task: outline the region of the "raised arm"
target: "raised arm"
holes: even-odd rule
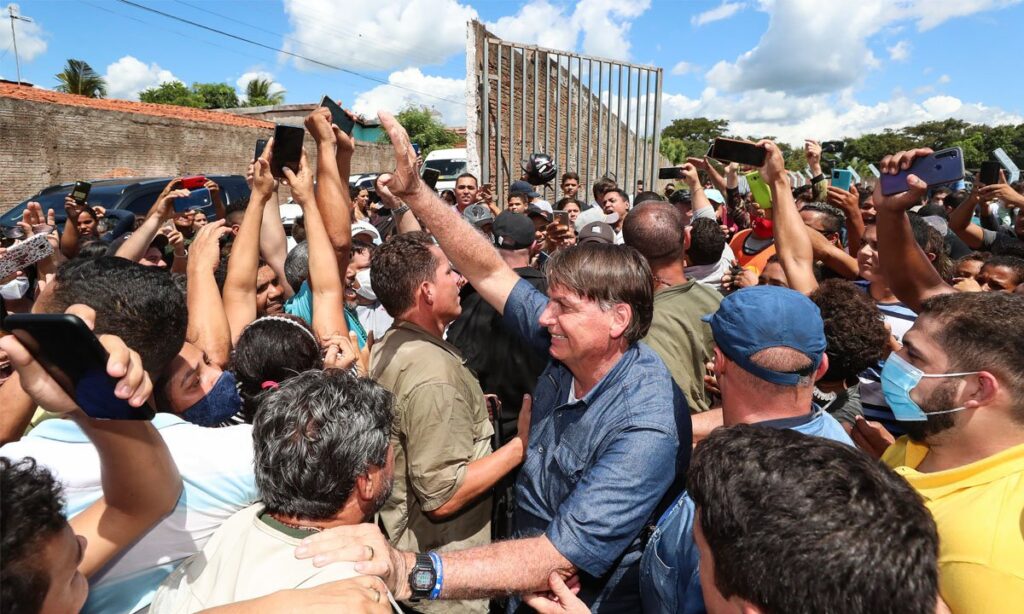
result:
[[[981,227],[973,223],[971,219],[979,201],[979,187],[975,186],[970,195],[959,204],[949,215],[949,226],[960,239],[969,247],[976,250],[983,248],[984,238],[984,233]]]
[[[499,312],[503,313],[506,300],[520,278],[499,256],[492,245],[466,221],[428,188],[415,171],[416,155],[410,143],[407,133],[392,115],[386,112],[380,112],[379,117],[392,142],[396,158],[396,170],[391,174],[383,174],[377,181],[388,188],[393,195],[407,203],[419,219],[429,228],[441,247],[461,274],[466,277],[483,298]]]
[[[815,202],[826,202],[828,183],[824,177],[821,165],[821,159],[822,149],[820,144],[816,141],[808,139],[805,142],[805,157],[812,176],[812,188]]]
[[[909,190],[892,196],[882,196],[880,181],[876,186],[872,199],[876,205],[879,260],[890,287],[897,298],[915,311],[919,311],[923,302],[933,296],[955,292],[954,288],[945,283],[932,265],[927,255],[915,241],[907,212],[912,207],[920,203],[927,190],[927,185],[912,173],[908,178]],[[932,149],[922,148],[886,156],[878,166],[883,174],[897,174],[902,170],[908,170],[915,158],[931,155]]]
[[[772,141],[762,140],[757,145],[766,149],[768,153],[765,164],[760,170],[761,176],[770,187],[772,194],[775,243],[780,262],[791,288],[805,294],[812,292],[818,287],[813,272],[814,258],[812,246],[807,229],[796,207],[783,156],[777,146]]]
[[[241,225],[232,247],[223,291],[224,305],[230,327],[233,342],[237,340],[244,328],[257,317],[256,295],[256,284],[259,265],[259,234],[262,223],[263,211],[265,205],[272,195],[274,181],[270,171],[270,159],[273,139],[270,139],[261,157],[254,166],[253,190]]]
[[[330,122],[330,112],[325,108],[318,108],[305,119],[306,126],[316,141],[318,162],[316,196],[317,206],[337,258],[339,270],[345,271],[351,256],[351,238],[352,204],[347,179],[350,173],[352,156],[355,149],[355,141]],[[319,132],[314,133],[315,122],[321,124],[325,114],[333,136],[329,138]],[[335,164],[324,163],[326,158],[334,159]]]
[[[691,195],[692,219],[696,219],[705,215],[710,211],[710,217],[714,218],[714,212],[713,207],[709,199],[708,199],[700,182],[697,170],[698,167],[692,163],[688,162],[681,167],[684,175],[684,180],[688,185]],[[709,169],[712,168],[711,163],[705,163],[705,168]],[[699,215],[697,214],[702,211],[706,213]],[[691,158],[692,161],[697,158]]]
[[[841,209],[845,213],[847,234],[847,248],[849,255],[855,258],[860,248],[864,231],[863,217],[860,212],[859,203],[859,194],[856,186],[851,184],[849,191],[845,191],[829,185],[827,195],[827,202]]]
[[[396,234],[400,234],[412,232],[421,231],[422,229],[416,217],[406,205],[399,199],[395,197],[386,186],[381,184],[378,177],[376,184],[376,191],[381,200],[382,204],[390,210],[395,220],[395,224]]]
[[[691,164],[696,168],[705,171],[713,185],[724,195],[727,191],[728,185],[726,178],[721,175],[710,158],[704,157],[702,158],[694,157],[687,158],[687,163]]]
[[[60,248],[65,257],[69,258],[73,258],[77,255],[79,246],[79,236],[77,225],[79,215],[81,215],[84,205],[80,205],[69,195],[64,198],[64,205],[66,214],[66,218],[62,234],[60,240]]]
[[[115,255],[133,262],[139,262],[163,224],[174,217],[174,201],[180,197],[186,197],[190,194],[189,190],[177,188],[181,180],[173,179],[164,189],[154,204],[147,213],[146,217],[138,229],[121,244]]]
[[[205,352],[212,362],[223,368],[228,364],[232,347],[230,330],[222,299],[214,275],[220,261],[220,238],[230,232],[223,218],[206,225],[196,233],[187,262],[187,294],[188,318],[187,339]]]

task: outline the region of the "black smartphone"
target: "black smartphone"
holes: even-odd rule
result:
[[[660,168],[658,178],[661,179],[682,179],[685,178],[681,167],[667,167],[665,168]]]
[[[716,138],[707,152],[708,157],[719,160],[738,163],[744,165],[756,167],[763,166],[767,155],[767,150],[758,146],[752,142],[721,138]]]
[[[426,168],[423,172],[423,180],[429,188],[434,189],[440,176],[440,171],[435,169],[430,168]]]
[[[826,141],[821,144],[823,154],[824,153],[841,153],[844,151],[845,143],[842,141]]]
[[[255,148],[253,157],[253,161],[259,159],[262,155],[264,151],[268,141],[267,139],[258,139]]]
[[[994,185],[999,183],[1001,166],[999,162],[995,161],[984,161],[981,166],[978,178],[979,182],[986,185]]]
[[[271,173],[276,178],[284,178],[283,168],[287,167],[297,174],[301,157],[305,131],[303,128],[278,124],[275,128],[274,141],[272,149],[272,156]]]
[[[345,111],[328,96],[324,95],[322,99],[320,106],[328,108],[332,116],[332,123],[335,125],[347,135],[351,136],[354,126],[354,122]]]
[[[85,204],[91,189],[91,183],[82,181],[76,181],[70,196],[79,204]]]
[[[4,328],[16,337],[30,353],[87,415],[93,418],[127,420],[151,420],[155,414],[149,406],[132,407],[127,400],[116,397],[114,393],[117,381],[107,374],[108,354],[97,338],[81,319],[71,314],[12,314],[3,321]]]

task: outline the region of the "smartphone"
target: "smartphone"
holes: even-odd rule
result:
[[[434,189],[440,176],[440,171],[435,169],[430,168],[426,168],[423,172],[423,180],[429,188]]]
[[[853,178],[851,171],[844,169],[833,169],[831,176],[831,186],[845,191],[849,191]]]
[[[347,135],[351,136],[354,126],[354,122],[348,114],[336,103],[328,96],[324,95],[319,106],[328,108],[332,116],[332,123],[335,125]]]
[[[262,155],[264,151],[268,141],[267,139],[258,139],[255,148],[253,157],[253,161],[259,159]]]
[[[962,149],[955,147],[938,151],[928,156],[916,159],[909,169],[902,171],[895,175],[883,174],[880,178],[881,191],[883,195],[890,196],[908,190],[907,175],[914,174],[929,186],[945,184],[963,179],[965,173]]]
[[[36,234],[30,238],[9,248],[0,259],[0,279],[5,278],[53,254],[53,248],[45,234]]]
[[[208,207],[213,203],[209,188],[204,187],[199,189],[191,190],[190,196],[177,198],[174,201],[174,208],[176,212],[182,212],[196,208],[200,208],[204,209]]]
[[[843,141],[826,141],[821,143],[822,151],[824,153],[843,153],[845,144]]]
[[[981,167],[978,179],[982,184],[989,185],[994,185],[999,183],[1001,166],[999,162],[995,161],[983,161]]]
[[[4,328],[18,338],[29,352],[86,414],[93,418],[129,420],[151,420],[155,414],[146,404],[135,409],[126,400],[117,398],[114,393],[117,380],[107,375],[108,354],[97,338],[81,319],[71,314],[13,314],[4,319]]]
[[[76,181],[70,196],[79,204],[85,204],[91,189],[91,183],[82,181]]]
[[[752,142],[721,138],[716,138],[707,152],[707,156],[714,159],[742,164],[749,166],[758,167],[762,166],[766,160],[767,150],[758,146]]]
[[[184,189],[193,190],[197,190],[201,188],[206,184],[207,180],[206,176],[191,176],[182,178],[181,183],[181,187]]]
[[[417,156],[421,156],[421,149],[420,145],[416,143],[412,143],[412,146]]]
[[[1008,183],[1014,183],[1020,178],[1020,170],[1013,161],[1002,148],[998,148],[992,151],[992,155],[1002,166],[1006,172],[1006,178]]]
[[[744,175],[747,181],[751,194],[755,201],[761,209],[772,209],[772,201],[771,190],[767,183],[763,180],[758,171],[754,171]]]
[[[561,226],[570,227],[569,215],[568,211],[553,211],[553,221]]]
[[[302,152],[305,131],[303,128],[278,124],[275,128],[274,141],[272,151],[271,173],[276,178],[284,178],[283,169],[286,167],[297,173]]]
[[[682,168],[678,167],[667,167],[665,168],[660,168],[658,176],[659,179],[684,179]]]

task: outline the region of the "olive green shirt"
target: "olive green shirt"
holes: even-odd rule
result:
[[[395,421],[392,432],[395,463],[393,492],[380,511],[381,524],[392,545],[402,550],[415,552],[459,550],[490,543],[491,498],[486,496],[468,506],[452,518],[442,521],[431,520],[425,513],[444,506],[463,483],[469,463],[490,454],[493,431],[481,388],[455,347],[407,321],[398,320],[372,350],[370,377],[395,394]],[[424,612],[487,612],[487,600],[420,602],[414,608]]]
[[[710,408],[710,399],[704,387],[705,363],[712,361],[714,344],[710,326],[701,320],[702,316],[716,312],[723,298],[721,294],[711,287],[694,280],[690,280],[685,283],[667,288],[655,293],[652,323],[648,334],[643,341],[656,351],[668,368],[674,380],[686,397],[691,414],[706,411]]]

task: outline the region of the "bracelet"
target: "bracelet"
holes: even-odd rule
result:
[[[824,180],[825,178],[824,174],[820,173],[819,174],[812,178],[809,183],[813,185],[813,184]]]
[[[441,592],[443,585],[443,565],[441,557],[434,551],[427,552],[435,566],[436,574],[436,579],[435,584],[428,597],[428,600],[437,600]]]
[[[400,207],[393,209],[393,215],[401,215],[409,211],[410,207],[407,204],[403,203]]]

